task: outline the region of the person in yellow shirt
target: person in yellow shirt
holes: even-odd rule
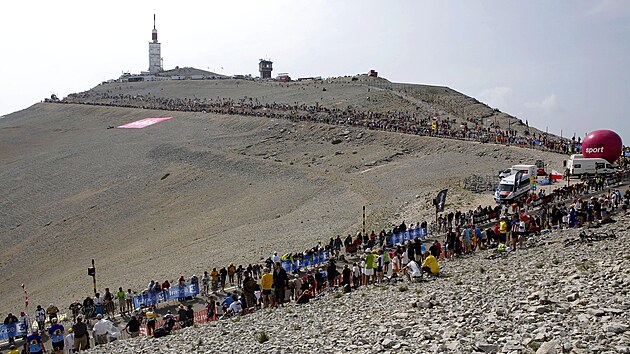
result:
[[[21,353],[17,350],[15,345],[11,345],[9,349],[8,354],[19,354]]]
[[[423,262],[421,267],[422,271],[435,276],[439,275],[440,269],[439,265],[437,261],[433,255],[428,251],[425,251],[424,255],[425,259]]]
[[[219,273],[215,266],[215,268],[210,272],[211,285],[211,289],[215,294],[218,290],[219,277]]]
[[[269,306],[269,305],[273,305],[272,301],[273,301],[271,296],[272,292],[273,280],[273,275],[269,268],[265,268],[264,272],[261,278],[261,285],[262,293],[263,307],[265,308]]]
[[[155,329],[156,324],[157,320],[157,315],[152,307],[151,306],[147,312],[146,311],[147,329],[147,335],[150,336],[152,335]]]
[[[499,243],[501,243],[505,244],[507,240],[508,224],[505,216],[501,216],[501,219],[499,223]]]

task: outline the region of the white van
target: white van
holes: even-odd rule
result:
[[[536,165],[515,165],[511,167],[511,174],[514,175],[518,172],[521,172],[530,176],[536,176],[537,174],[537,169]]]
[[[496,202],[500,203],[504,203],[508,204],[525,198],[530,190],[530,176],[524,173],[520,175],[520,181],[516,182],[516,187],[515,184],[516,174],[507,177],[501,180],[501,181],[495,192],[495,198]]]
[[[604,175],[611,174],[616,172],[616,167],[604,159],[600,158],[587,158],[580,154],[574,154],[576,155],[571,155],[569,159],[564,161],[564,167],[569,170],[570,177],[580,177],[584,175],[588,176],[593,175]]]
[[[519,172],[532,176],[536,176],[537,174],[537,166],[535,165],[514,165],[508,169],[501,171],[498,176],[502,179],[512,175],[514,175]]]

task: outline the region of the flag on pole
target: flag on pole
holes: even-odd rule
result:
[[[25,310],[28,307],[29,301],[27,292],[25,288],[25,284],[23,283],[22,282],[21,286],[24,292],[24,298],[25,306]]]
[[[448,189],[444,189],[439,192],[437,196],[434,200],[434,204],[436,207],[436,211],[439,212],[443,212],[446,200],[447,193]]]

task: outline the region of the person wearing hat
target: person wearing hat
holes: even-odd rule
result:
[[[46,313],[49,317],[49,320],[52,324],[53,318],[57,318],[59,310],[53,303],[50,303],[47,309],[46,308]]]
[[[33,354],[41,354],[45,350],[43,342],[38,330],[39,329],[33,329],[32,334],[27,337],[27,345],[28,353]]]
[[[113,323],[107,319],[103,317],[100,313],[97,317],[97,322],[94,324],[93,329],[95,345],[104,344],[108,343],[108,334],[111,333],[113,327]]]
[[[72,328],[69,328],[67,332],[68,332],[64,340],[64,347],[68,349],[68,353],[74,353],[74,332]]]
[[[64,327],[58,323],[58,319],[54,318],[51,323],[51,326],[48,330],[49,336],[51,339],[53,352],[59,352],[57,353],[63,352],[64,348]]]

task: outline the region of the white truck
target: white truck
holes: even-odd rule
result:
[[[616,172],[616,166],[601,158],[587,158],[580,154],[573,154],[569,159],[564,161],[564,166],[571,177],[591,176],[598,175],[607,175]]]

